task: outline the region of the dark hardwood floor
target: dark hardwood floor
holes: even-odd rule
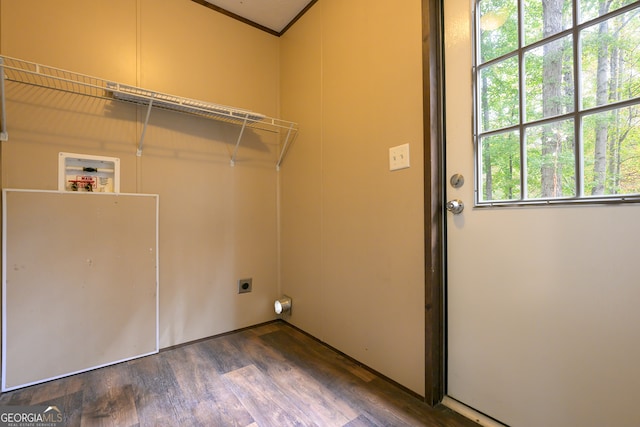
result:
[[[0,398],[0,405],[55,405],[61,410],[68,426],[349,426],[419,426],[464,427],[477,425],[443,407],[431,408],[392,383],[359,366],[347,358],[283,322],[275,322],[164,351],[154,355],[2,394]]]

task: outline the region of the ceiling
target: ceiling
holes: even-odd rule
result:
[[[318,0],[192,0],[195,2],[227,15],[275,35],[280,36],[301,16]]]

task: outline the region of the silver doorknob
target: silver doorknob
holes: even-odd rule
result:
[[[464,204],[461,200],[457,199],[455,199],[446,203],[446,209],[454,214],[461,214],[464,209]]]

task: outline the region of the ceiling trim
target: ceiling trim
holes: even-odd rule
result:
[[[212,4],[204,0],[191,0],[194,2],[215,11],[223,14],[237,20],[273,35],[279,37],[283,35],[290,27],[308,11],[318,0],[313,0],[304,8],[279,32],[243,17],[218,6]]]
[[[280,33],[262,25],[238,15],[210,3],[205,0],[192,0],[192,1],[208,8],[215,11],[252,26],[268,33],[276,36],[280,36]]]
[[[278,35],[279,36],[283,35],[287,30],[305,14],[318,0],[313,0],[307,4],[307,6],[300,11],[282,30]]]

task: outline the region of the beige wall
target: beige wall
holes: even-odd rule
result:
[[[114,156],[121,158],[122,191],[160,194],[160,346],[164,347],[273,319],[272,299],[281,291],[294,298],[294,311],[289,321],[420,394],[424,393],[424,275],[421,53],[421,1],[393,2],[378,0],[321,0],[280,39],[184,0],[58,0],[0,0],[0,53],[186,97],[232,105],[299,122],[301,131],[277,175],[274,168],[278,149],[274,135],[250,132],[242,143],[236,167],[229,167],[229,156],[239,128],[168,112],[152,112],[141,159],[135,153],[145,111],[133,106],[15,85],[9,90],[8,117],[10,141],[2,144],[2,185],[8,188],[56,189],[58,151]],[[388,147],[410,142],[412,168],[394,172],[388,170]],[[236,279],[253,276],[253,294],[236,295]]]
[[[135,156],[145,108],[9,83],[7,89],[7,114],[9,141],[2,143],[2,186],[8,188],[57,189],[57,152],[64,151],[121,158],[121,191],[160,194],[160,347],[165,347],[274,319],[272,303],[277,294],[277,241],[276,176],[277,140],[272,133],[246,132],[234,168],[228,164],[240,127],[163,111],[152,111],[141,158]],[[253,110],[271,116],[278,116],[279,39],[186,0],[63,0],[54,2],[35,0],[0,0],[0,54],[10,56],[173,94]],[[238,296],[236,280],[252,276],[254,292]]]
[[[321,0],[281,38],[282,115],[301,124],[301,131],[281,173],[281,291],[293,298],[294,308],[290,322],[420,394],[424,394],[424,271],[423,170],[421,35],[421,1],[393,2],[378,0]],[[412,168],[393,172],[388,170],[388,148],[405,143],[410,143]]]

